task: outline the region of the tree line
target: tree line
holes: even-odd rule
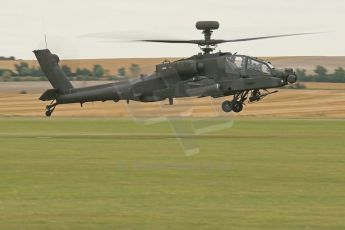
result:
[[[127,70],[125,67],[120,67],[115,74],[110,74],[103,66],[99,64],[95,64],[92,69],[84,68],[79,68],[79,67],[74,70],[67,65],[60,66],[70,80],[114,80],[123,79],[129,77],[136,77],[141,74],[141,70],[140,65],[136,64],[131,64]],[[6,69],[0,69],[0,81],[34,81],[47,80],[43,72],[40,67],[31,66],[26,62],[22,62],[14,65],[14,70]]]
[[[0,60],[15,60],[17,59],[13,56],[8,57],[0,56]]]
[[[341,83],[345,83],[345,72],[344,68],[340,67],[336,68],[333,73],[331,73],[324,67],[320,65],[319,65],[313,70],[313,74],[307,74],[305,69],[296,69],[296,75],[298,76],[298,80],[302,82],[326,82]]]

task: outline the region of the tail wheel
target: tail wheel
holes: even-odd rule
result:
[[[51,110],[47,110],[45,113],[46,116],[49,117],[52,115],[52,111]]]
[[[222,110],[225,112],[231,112],[233,108],[233,105],[231,101],[227,101],[227,100],[223,102],[222,105]]]
[[[57,105],[56,101],[55,104],[53,100],[51,103],[52,104],[50,104],[46,106],[46,110],[45,115],[48,117],[50,117],[54,111]]]

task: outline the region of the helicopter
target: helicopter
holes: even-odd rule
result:
[[[268,90],[278,88],[297,82],[297,77],[292,68],[277,69],[270,62],[257,58],[245,55],[233,54],[229,52],[214,52],[218,44],[230,42],[239,42],[263,39],[303,35],[312,33],[300,33],[226,40],[211,39],[213,32],[219,28],[219,21],[198,21],[195,28],[202,31],[204,39],[197,40],[136,40],[144,42],[177,43],[197,44],[202,52],[190,57],[171,62],[167,61],[156,65],[155,71],[150,75],[111,83],[79,88],[75,89],[59,65],[60,59],[56,54],[52,54],[49,49],[33,50],[43,72],[50,82],[53,88],[45,91],[40,97],[40,101],[52,101],[46,108],[45,115],[50,117],[58,104],[78,103],[82,106],[85,102],[110,101],[118,102],[124,99],[128,104],[130,101],[153,102],[168,100],[169,105],[174,105],[174,98],[196,97],[200,98],[205,97],[219,98],[231,96],[232,100],[224,100],[221,106],[222,110],[227,113],[232,112],[238,113],[242,111],[246,102],[257,102],[269,95],[277,92],[277,90],[271,91]]]

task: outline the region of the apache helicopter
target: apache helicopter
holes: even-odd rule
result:
[[[278,91],[268,91],[268,89],[282,87],[288,84],[292,84],[297,81],[297,77],[292,68],[277,69],[269,62],[250,56],[234,54],[227,52],[213,52],[219,44],[229,42],[238,42],[281,37],[301,35],[310,33],[287,34],[281,35],[227,40],[211,39],[212,32],[219,28],[219,23],[215,21],[200,21],[195,24],[197,29],[202,31],[205,39],[197,40],[137,40],[147,42],[184,43],[197,44],[203,52],[188,58],[170,62],[166,62],[156,65],[156,70],[151,75],[112,83],[80,88],[74,88],[59,65],[59,57],[46,49],[33,51],[44,73],[54,88],[44,92],[39,99],[43,101],[52,101],[46,108],[46,116],[50,116],[58,104],[78,103],[82,106],[84,102],[105,101],[110,100],[117,102],[121,100],[147,102],[156,102],[168,99],[171,106],[174,98],[193,97],[211,97],[215,98],[233,96],[232,100],[225,100],[222,104],[222,111],[227,112],[241,112],[246,101],[253,102],[259,101],[266,96]]]

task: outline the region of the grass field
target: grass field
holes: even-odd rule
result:
[[[186,229],[345,229],[345,223],[345,141],[345,120],[235,120],[232,127],[212,133],[193,135],[189,133],[180,133],[182,143],[200,146],[200,153],[189,157],[185,155],[177,137],[171,132],[171,124],[165,122],[152,125],[142,125],[126,119],[85,119],[57,118],[53,119],[25,118],[1,118],[0,126],[0,229]],[[174,126],[184,127],[213,124],[213,120],[173,120]]]

